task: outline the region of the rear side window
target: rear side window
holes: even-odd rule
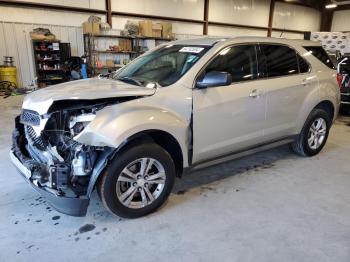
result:
[[[276,45],[272,45],[262,44],[260,46],[261,50],[265,57],[266,62],[267,76],[270,77],[274,77],[298,74],[299,70],[298,66],[298,62],[296,52],[292,49],[286,46]]]
[[[331,60],[330,58],[324,49],[320,46],[304,46],[304,47],[307,51],[311,52],[313,56],[314,56],[324,64],[330,68],[333,69],[335,69],[334,65]]]
[[[218,56],[214,58],[212,62],[208,66],[205,71],[205,73],[212,71],[217,71],[230,73],[232,77],[232,82],[240,82],[249,80],[253,80],[257,78],[257,69],[256,52],[255,45],[239,45],[226,48],[221,51]]]

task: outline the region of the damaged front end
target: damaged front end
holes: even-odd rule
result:
[[[41,194],[48,200],[54,208],[63,213],[75,216],[84,216],[86,213],[91,192],[99,175],[107,165],[109,159],[113,156],[115,149],[108,147],[99,147],[81,144],[74,140],[74,137],[80,133],[95,117],[97,111],[103,108],[106,104],[95,104],[90,102],[86,104],[74,103],[74,106],[68,102],[53,104],[48,113],[44,115],[40,115],[34,111],[24,109],[21,114],[15,119],[16,127],[13,133],[13,146],[10,154],[12,161],[29,183]],[[57,110],[63,107],[64,109]]]

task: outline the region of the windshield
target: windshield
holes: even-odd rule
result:
[[[198,46],[176,45],[167,45],[152,52],[147,55],[139,57],[124,67],[115,74],[113,78],[125,82],[136,85],[145,86],[150,83],[155,83],[161,86],[167,86],[173,84],[185,74],[207,51],[211,47],[207,46]]]

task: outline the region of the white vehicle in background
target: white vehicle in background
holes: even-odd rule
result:
[[[341,94],[340,111],[343,113],[350,113],[350,57],[346,56],[341,58],[337,65],[337,78],[340,89]]]
[[[136,59],[108,79],[79,80],[50,87],[34,92],[25,98],[21,115],[16,118],[16,128],[13,135],[13,146],[10,154],[13,162],[29,183],[59,211],[80,217],[86,213],[92,191],[96,188],[106,208],[121,217],[136,218],[153,212],[163,204],[170,194],[176,176],[181,177],[184,170],[203,167],[285,143],[291,143],[294,151],[303,156],[312,156],[320,152],[326,142],[330,128],[338,112],[340,100],[340,94],[336,79],[336,72],[320,45],[314,42],[253,37],[240,37],[229,39],[207,38],[177,41],[160,46]]]

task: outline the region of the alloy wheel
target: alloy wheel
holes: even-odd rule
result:
[[[312,124],[310,127],[308,134],[308,144],[311,149],[315,150],[319,148],[323,143],[325,139],[327,131],[327,126],[326,121],[322,118],[317,118]]]
[[[160,196],[164,188],[166,177],[163,165],[155,159],[151,158],[140,158],[128,164],[121,172],[117,180],[116,187],[116,191],[118,199],[124,206],[135,209],[142,208],[151,204]]]

